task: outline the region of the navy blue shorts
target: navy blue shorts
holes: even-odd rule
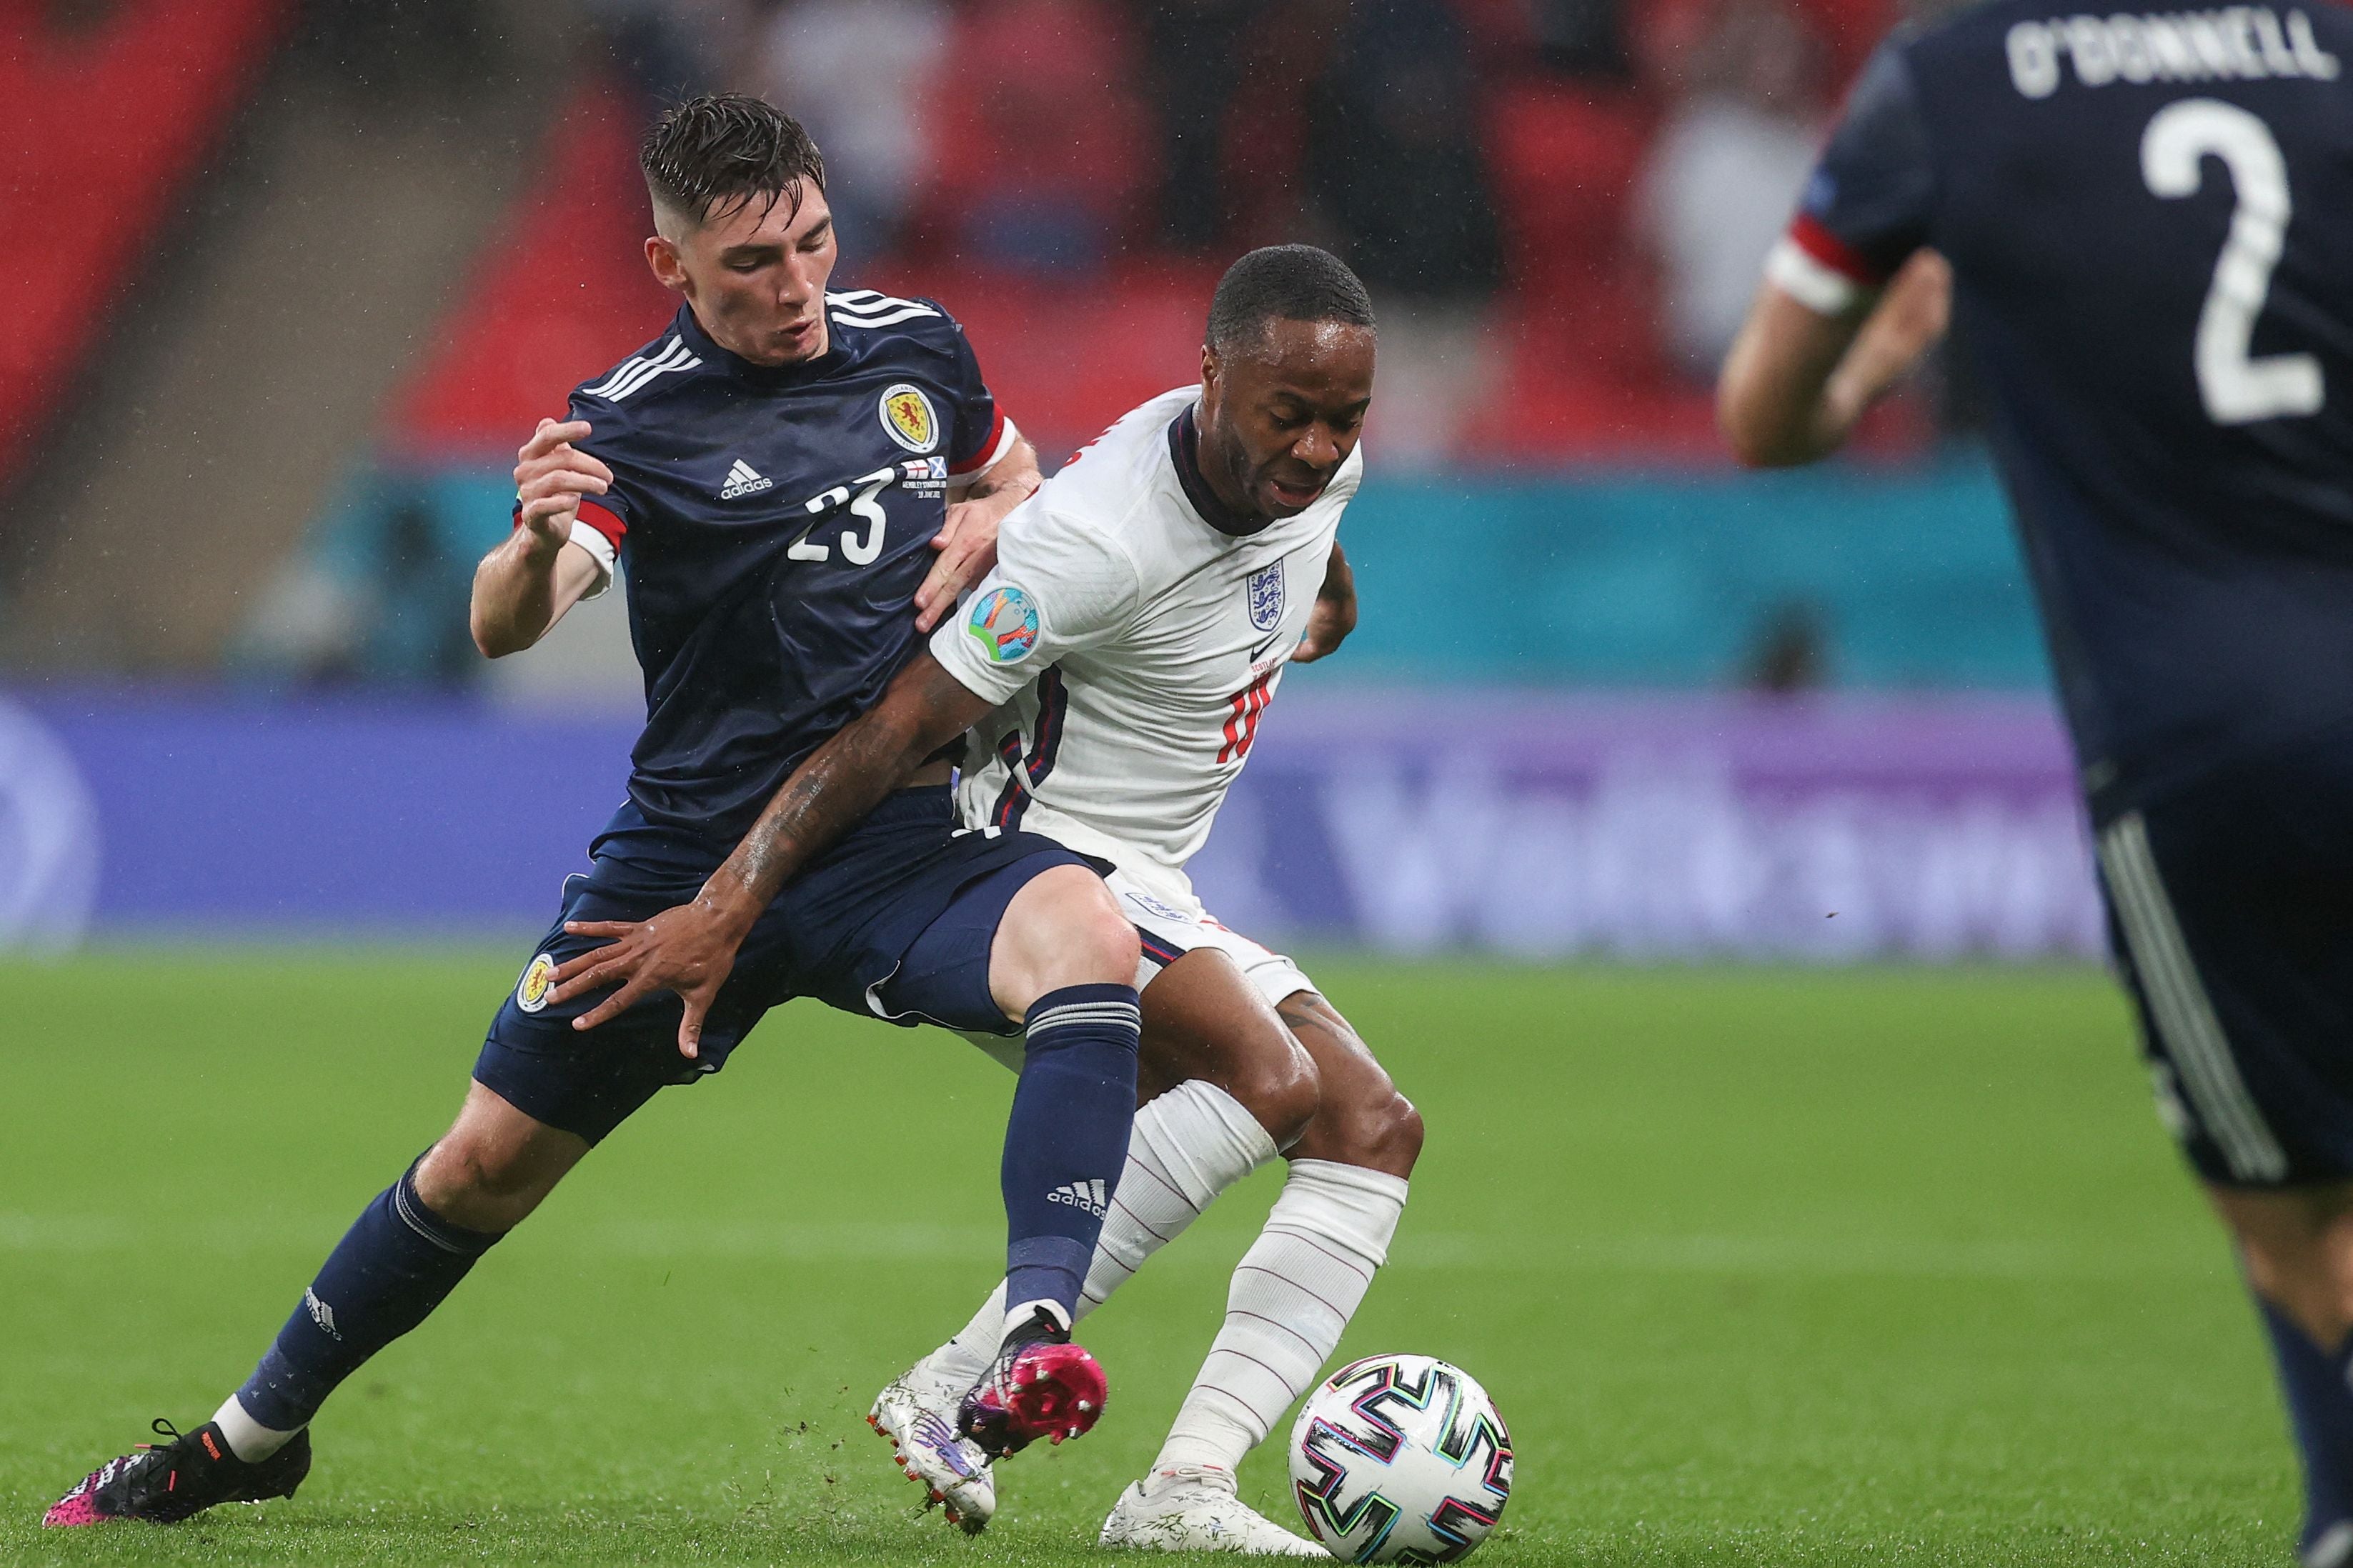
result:
[[[597,1142],[661,1088],[714,1072],[769,1008],[804,995],[854,1013],[910,1025],[930,1021],[971,1033],[1018,1033],[992,1001],[987,978],[991,942],[1006,908],[1022,886],[1053,866],[1093,864],[1047,838],[1014,832],[956,833],[950,792],[944,786],[900,791],[887,799],[854,831],[789,885],[755,923],[706,1020],[696,1060],[681,1057],[675,1040],[683,1005],[674,994],[649,998],[591,1032],[570,1026],[610,988],[558,1005],[545,1002],[547,971],[604,942],[565,932],[566,921],[640,921],[691,900],[730,851],[680,829],[649,824],[633,804],[624,805],[591,846],[592,869],[565,880],[562,910],[492,1022],[473,1078],[537,1120]]]
[[[2098,853],[2116,950],[2139,1013],[2160,1112],[2201,1176],[2221,1185],[2267,1188],[2353,1178],[2353,737],[2343,737],[2243,763],[2105,824],[2098,832]]]

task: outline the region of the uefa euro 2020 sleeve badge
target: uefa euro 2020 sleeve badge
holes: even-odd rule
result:
[[[967,616],[967,632],[979,643],[990,663],[1001,665],[1016,664],[1032,652],[1039,637],[1040,618],[1036,603],[1022,588],[1007,583],[976,597]]]

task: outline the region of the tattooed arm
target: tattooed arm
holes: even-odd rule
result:
[[[971,692],[925,649],[901,673],[873,709],[837,733],[799,766],[777,791],[744,838],[693,900],[640,922],[595,921],[567,922],[572,934],[615,939],[565,963],[555,973],[552,1001],[559,1002],[611,984],[620,988],[573,1023],[575,1029],[594,1028],[650,994],[675,991],[686,1004],[678,1043],[683,1056],[696,1058],[703,1018],[731,972],[736,952],[760,915],[789,880],[854,826],[936,752],[991,710],[993,703]]]

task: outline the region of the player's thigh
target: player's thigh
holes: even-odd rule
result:
[[[594,1030],[577,1030],[573,1024],[611,993],[608,987],[557,1003],[548,980],[555,967],[606,941],[566,931],[567,921],[642,921],[691,898],[711,868],[707,853],[698,859],[647,852],[629,859],[602,855],[588,874],[567,879],[562,909],[489,1026],[473,1074],[477,1085],[522,1117],[594,1145],[610,1133],[663,1087],[694,1082],[718,1070],[775,999],[770,977],[783,937],[772,911],[763,915],[739,952],[734,971],[712,1008],[696,1059],[681,1058],[675,1040],[682,1005],[671,993],[647,997]]]
[[[1061,846],[1031,835],[968,835],[911,849],[926,860],[925,869],[883,896],[884,918],[872,923],[847,958],[794,980],[799,990],[843,1008],[899,1022],[937,1024],[970,1037],[1015,1035],[1036,997],[1067,984],[1129,982],[1137,964],[1135,939],[1110,904],[1094,867]],[[1068,945],[1053,953],[1059,931]],[[1020,954],[1008,960],[1008,943]]]
[[[1291,1152],[1293,1158],[1329,1160],[1380,1171],[1402,1177],[1409,1175],[1423,1145],[1423,1126],[1419,1114],[1397,1088],[1385,1068],[1345,1018],[1321,994],[1310,989],[1293,992],[1277,1007],[1279,1016],[1315,1065],[1321,1093],[1318,1114]]]
[[[988,979],[990,993],[1008,1020],[1020,1020],[1040,996],[1073,985],[1128,983],[1138,966],[1138,940],[1103,885],[1101,876],[1090,867],[1075,863],[1046,866],[1020,887],[1005,907],[990,943]]]
[[[1186,952],[1155,973],[1142,993],[1143,1039],[1139,1067],[1139,1100],[1145,1102],[1191,1079],[1214,1083],[1245,1107],[1280,1147],[1294,1139],[1315,1113],[1319,1098],[1314,1062],[1261,993],[1229,953],[1209,946]]]

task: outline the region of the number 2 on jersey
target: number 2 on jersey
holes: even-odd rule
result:
[[[2147,125],[2139,152],[2147,187],[2158,197],[2181,198],[2196,195],[2203,181],[2202,159],[2211,153],[2225,165],[2234,191],[2234,214],[2196,328],[2193,363],[2201,401],[2210,418],[2222,426],[2316,413],[2324,405],[2325,388],[2321,366],[2308,353],[2252,356],[2253,333],[2283,249],[2292,206],[2284,155],[2264,121],[2243,109],[2211,99],[2188,99],[2166,106]]]

